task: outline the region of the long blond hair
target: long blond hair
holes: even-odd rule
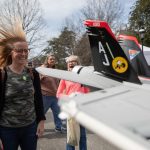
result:
[[[17,42],[26,42],[26,36],[22,26],[22,21],[19,19],[14,19],[14,22],[12,24],[0,26],[0,68],[2,68],[11,64],[12,63],[11,52],[13,48],[13,44]]]

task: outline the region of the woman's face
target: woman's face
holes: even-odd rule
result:
[[[68,71],[73,71],[71,70],[75,67],[74,66],[78,65],[77,61],[75,60],[71,60],[73,61],[68,61],[67,65]]]
[[[55,66],[56,60],[55,62],[55,57],[53,56],[49,56],[48,59],[48,63],[49,67],[51,67]]]
[[[12,59],[12,63],[14,63],[22,65],[26,65],[27,64],[28,54],[29,53],[28,44],[25,42],[17,42],[13,44],[14,47],[11,52]]]

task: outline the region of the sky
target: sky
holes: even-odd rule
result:
[[[39,0],[41,5],[41,8],[43,9],[44,17],[45,21],[46,19],[47,28],[48,26],[48,31],[50,31],[50,37],[57,36],[59,34],[62,24],[66,17],[70,16],[71,15],[75,12],[79,10],[85,3],[85,0]]]
[[[43,16],[45,20],[47,26],[46,33],[45,41],[49,40],[54,37],[57,37],[60,33],[63,24],[65,19],[73,14],[74,14],[85,5],[86,1],[87,0],[39,0],[41,9],[43,10]],[[124,15],[124,20],[126,23],[128,19],[128,15],[130,11],[131,5],[132,7],[136,0],[118,0],[120,1],[123,8],[124,8],[124,12],[123,17]],[[38,50],[35,50],[36,54],[34,55],[37,55],[37,53],[40,53],[41,49],[45,48],[47,46],[45,45],[44,47],[37,51]],[[5,0],[0,0],[0,2],[3,2]]]
[[[48,36],[51,38],[59,35],[60,31],[61,31],[61,27],[65,18],[70,16],[71,15],[76,12],[84,6],[85,2],[85,0],[39,0],[41,5],[41,7],[43,10],[45,20],[46,20]],[[135,3],[136,0],[118,0],[121,2],[122,6],[124,9],[124,20],[126,23],[128,19],[128,15],[130,11],[131,6]]]

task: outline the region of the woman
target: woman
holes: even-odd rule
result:
[[[3,144],[4,150],[18,150],[18,146],[20,146],[21,150],[36,150],[37,142],[37,138],[43,134],[44,130],[44,122],[45,118],[43,109],[43,105],[40,84],[39,74],[35,71],[30,70],[26,67],[29,50],[25,35],[20,22],[15,22],[10,28],[0,28],[0,66],[1,70],[0,91],[0,138]]]
[[[76,92],[81,93],[88,93],[89,91],[89,89],[85,87],[78,83],[70,82],[72,81],[61,80],[57,91],[57,97],[60,98],[66,95],[68,96]],[[69,56],[66,60],[67,64],[67,67],[68,71],[72,71],[73,67],[80,64],[80,61],[78,56],[73,55]],[[86,133],[85,128],[80,125],[80,136],[79,149],[82,150],[87,150]],[[75,146],[68,144],[67,143],[66,150],[75,150]]]
[[[58,132],[63,132],[64,134],[64,127],[62,126],[62,122],[60,118],[59,119],[58,115],[60,111],[60,109],[58,105],[58,100],[56,96],[57,89],[59,84],[59,80],[55,78],[42,75],[40,75],[41,85],[42,94],[43,98],[44,110],[45,115],[46,113],[47,112],[49,108],[51,108],[53,115],[55,126],[55,131]],[[46,58],[44,64],[43,63],[42,67],[51,68],[55,68],[56,60],[55,61],[55,56],[53,54],[49,54]]]

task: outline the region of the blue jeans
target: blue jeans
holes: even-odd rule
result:
[[[62,125],[61,119],[58,117],[59,112],[60,114],[60,109],[58,105],[58,99],[54,96],[44,96],[43,94],[43,99],[44,111],[45,115],[46,113],[50,107],[51,109],[53,114],[54,120],[55,128],[57,128],[61,129]]]
[[[87,150],[87,144],[86,133],[86,129],[82,126],[80,124],[80,137],[79,146],[79,150]],[[67,144],[66,149],[67,150],[75,150],[75,147],[71,145]]]
[[[36,137],[37,126],[36,122],[35,122],[30,125],[24,127],[14,128],[4,127],[0,127],[0,137],[2,141],[4,148],[4,150],[18,150],[19,145],[21,149],[22,150],[36,150],[37,144],[37,135]]]

